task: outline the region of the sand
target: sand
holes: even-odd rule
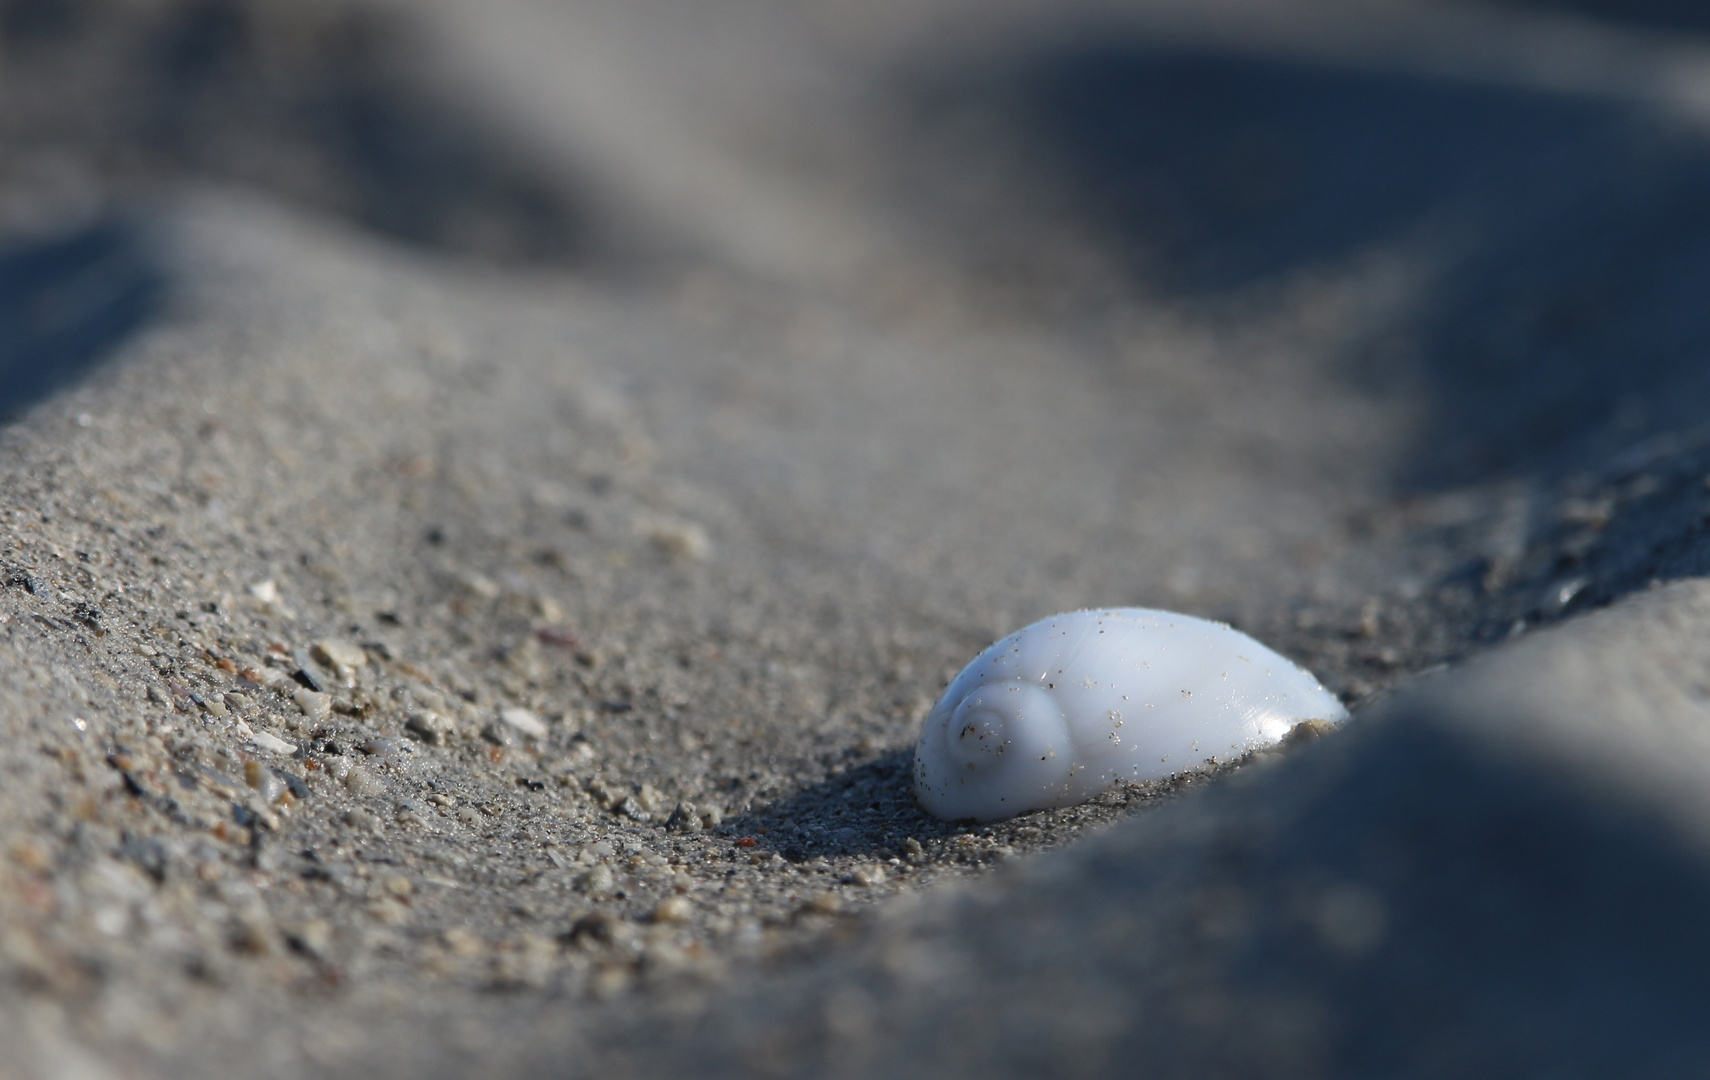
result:
[[[1677,13],[1621,25],[1540,6],[689,3],[282,4],[10,5],[0,128],[0,321],[8,419],[0,442],[0,1032],[15,1076],[797,1075],[1190,1076],[1681,1075],[1700,1063],[1706,845],[1710,444],[1702,304],[1710,182],[1699,95],[1710,55]],[[1053,611],[1124,603],[1223,618],[1311,668],[1355,710],[1346,731],[1213,774],[1118,790],[1090,805],[981,826],[932,821],[912,804],[906,770],[919,720],[956,670],[993,639]]]

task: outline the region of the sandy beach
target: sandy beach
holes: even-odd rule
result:
[[[1703,1069],[1710,886],[1710,340],[1710,20],[1681,5],[1345,3],[1292,0],[1002,2],[10,0],[0,18],[0,1006],[0,1076],[45,1077],[1682,1076]],[[1222,767],[988,825],[935,821],[913,803],[908,768],[922,718],[960,667],[994,640],[1053,611],[1152,606],[1229,622],[1313,671],[1354,713],[1340,732]]]

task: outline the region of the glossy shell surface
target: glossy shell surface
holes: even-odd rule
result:
[[[914,759],[915,796],[925,810],[945,820],[997,820],[1030,811],[1079,804],[1122,782],[1158,779],[1230,760],[1278,742],[1298,723],[1313,720],[1341,723],[1349,714],[1311,674],[1249,636],[1220,623],[1157,609],[1113,608],[1064,613],[1034,623],[989,646],[956,677],[925,720]]]

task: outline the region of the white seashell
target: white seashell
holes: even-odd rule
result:
[[[296,745],[267,732],[252,732],[249,737],[250,741],[259,748],[277,754],[286,755],[293,754],[297,749]]]
[[[530,710],[518,707],[506,707],[499,710],[499,718],[507,726],[527,736],[535,738],[543,738],[549,733],[546,725]]]
[[[1059,614],[1029,625],[986,649],[953,680],[925,721],[915,756],[915,795],[924,809],[942,819],[998,820],[1030,811],[1081,803],[1122,782],[1159,779],[1237,757],[1278,742],[1297,724],[1309,720],[1341,722],[1349,715],[1343,705],[1309,673],[1252,638],[1224,624],[1166,611],[1119,607]]]

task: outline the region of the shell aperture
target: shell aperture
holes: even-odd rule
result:
[[[1310,720],[1342,722],[1348,711],[1311,674],[1250,637],[1226,625],[1186,615],[1141,608],[1111,608],[1064,613],[1031,624],[988,647],[955,678],[925,720],[914,758],[915,795],[924,809],[942,819],[998,820],[1034,810],[1075,805],[1122,782],[1158,779],[1235,758],[1280,741],[1296,724]]]

